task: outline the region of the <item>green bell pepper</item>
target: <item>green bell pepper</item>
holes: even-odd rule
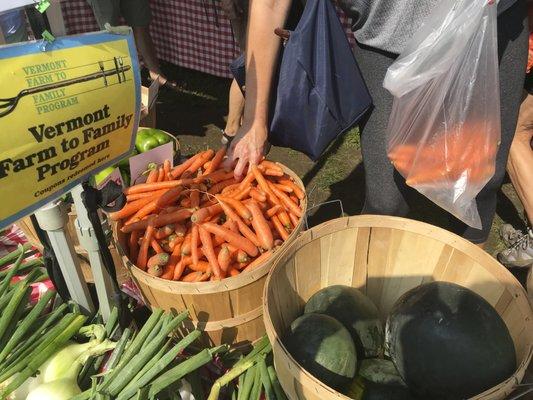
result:
[[[142,129],[137,132],[135,143],[137,150],[141,153],[143,153],[161,145],[171,142],[172,138],[164,132],[160,130],[156,129]]]

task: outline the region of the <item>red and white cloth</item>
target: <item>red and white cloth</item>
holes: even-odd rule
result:
[[[153,17],[150,28],[159,59],[187,68],[222,77],[230,78],[229,64],[239,55],[239,49],[233,37],[231,26],[218,2],[208,0],[150,0],[151,9]],[[67,34],[74,34],[99,30],[95,20],[91,9],[86,0],[70,0],[62,2],[62,8]],[[350,30],[349,19],[343,14],[341,10],[337,9],[349,41],[354,46],[355,40]]]
[[[27,243],[27,240],[23,232],[16,225],[12,225],[0,233],[0,257],[4,256],[12,251],[16,250],[18,245]],[[32,291],[30,295],[30,303],[35,304],[47,290],[55,288],[54,287],[50,279],[44,281],[32,284]],[[40,257],[41,255],[36,251],[34,254],[26,258],[27,261]],[[12,281],[15,282],[24,279],[25,275],[15,276]]]

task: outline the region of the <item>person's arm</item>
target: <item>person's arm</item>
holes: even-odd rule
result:
[[[247,165],[257,164],[263,155],[267,139],[269,107],[269,102],[272,80],[281,41],[274,31],[278,27],[283,27],[291,4],[291,0],[251,0],[247,35],[246,58],[246,96],[243,123],[233,141],[228,152],[228,162],[237,162],[235,169],[235,177],[241,178]]]

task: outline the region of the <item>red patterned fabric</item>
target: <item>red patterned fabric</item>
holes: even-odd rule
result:
[[[187,68],[226,78],[230,78],[229,64],[239,53],[238,47],[234,40],[229,20],[225,16],[217,1],[207,0],[150,0],[153,18],[150,28],[158,56],[162,60]],[[99,30],[92,12],[86,0],[69,0],[61,2],[66,29],[68,34],[74,34]],[[355,46],[355,41],[350,29],[349,19],[338,9],[340,18],[351,44]]]

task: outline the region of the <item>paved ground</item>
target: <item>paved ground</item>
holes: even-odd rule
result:
[[[165,69],[168,75],[185,86],[187,92],[178,94],[165,90],[160,93],[157,106],[158,127],[174,134],[179,138],[184,154],[189,154],[202,148],[219,146],[220,140],[220,128],[224,127],[224,117],[227,113],[227,95],[230,81],[219,78],[166,65]],[[329,149],[327,156],[315,163],[299,152],[281,148],[272,148],[269,157],[285,164],[298,173],[305,183],[310,196],[310,207],[316,206],[324,202],[341,200],[345,214],[356,215],[361,211],[364,194],[364,176],[357,128],[353,129]],[[494,253],[502,247],[497,232],[502,220],[522,228],[522,208],[511,185],[506,183],[499,195],[497,214],[487,248],[489,252]],[[413,210],[409,217],[426,221],[444,227],[447,220],[446,215],[428,201],[421,198],[413,201]],[[341,215],[339,203],[335,202],[312,209],[312,224]]]

